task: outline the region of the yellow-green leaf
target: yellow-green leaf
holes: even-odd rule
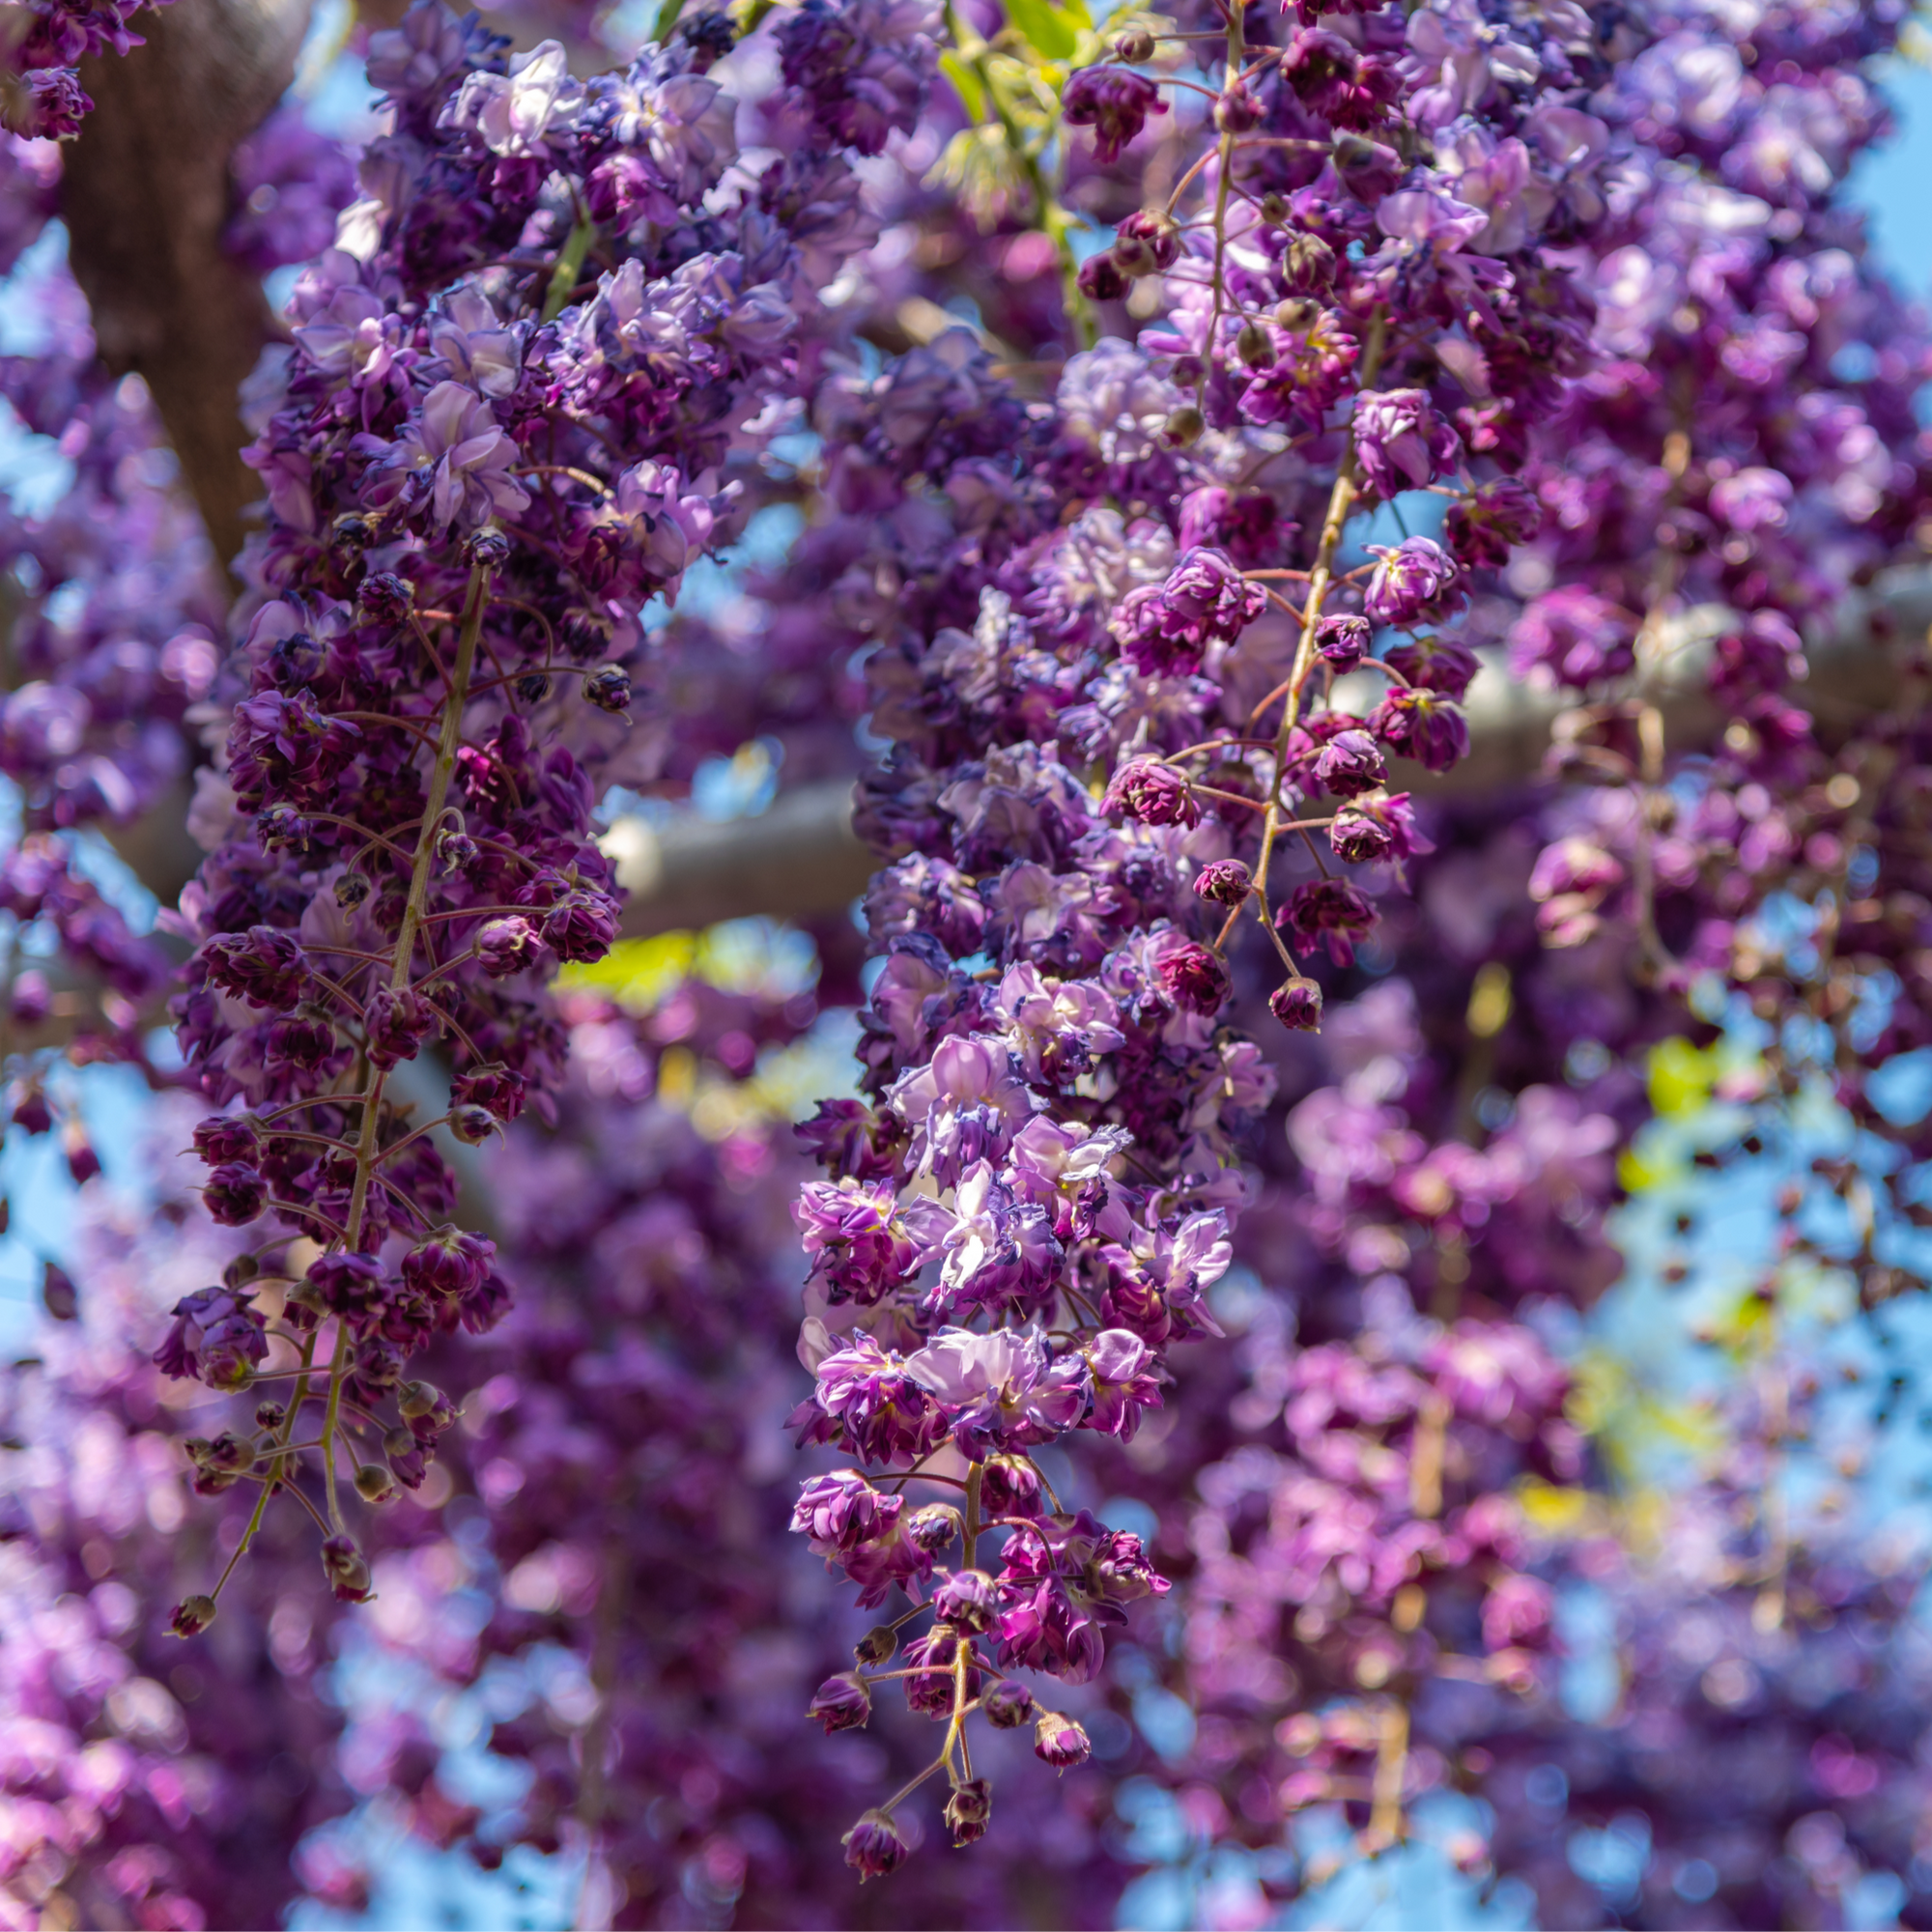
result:
[[[978,73],[954,52],[948,51],[940,55],[940,66],[954,87],[969,118],[977,124],[986,119],[986,103],[984,90]]]
[[[1066,4],[1055,4],[1055,0],[1004,0],[1009,24],[1038,52],[1049,59],[1065,60],[1074,52],[1080,31],[1093,23],[1083,0],[1066,0]]]

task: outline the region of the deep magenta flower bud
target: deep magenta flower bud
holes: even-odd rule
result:
[[[962,1848],[982,1838],[987,1831],[991,1810],[990,1786],[985,1778],[972,1778],[954,1786],[944,1810],[944,1821],[952,1833],[954,1848]]]
[[[298,631],[277,639],[269,659],[269,670],[277,686],[287,692],[308,687],[322,673],[327,664],[326,647],[310,632]]]
[[[271,1065],[289,1065],[310,1072],[323,1065],[336,1048],[336,1037],[333,1025],[322,1009],[309,1005],[293,1015],[278,1016],[270,1026],[267,1040],[267,1059]]]
[[[989,1723],[998,1728],[1017,1728],[1030,1720],[1033,1715],[1034,1701],[1030,1689],[1019,1680],[1008,1678],[994,1685],[982,1695],[980,1707]]]
[[[1324,295],[1334,286],[1338,268],[1336,252],[1330,243],[1317,233],[1297,230],[1289,235],[1284,245],[1280,265],[1284,283],[1298,297]]]
[[[1173,767],[1152,758],[1134,758],[1122,765],[1114,774],[1101,803],[1107,811],[1122,810],[1142,823],[1158,826],[1177,824],[1190,827],[1199,823],[1202,812],[1187,778]]]
[[[561,960],[589,963],[602,957],[618,936],[619,907],[604,894],[573,890],[557,900],[545,914],[542,930],[544,940]]]
[[[1350,864],[1369,863],[1389,856],[1394,842],[1390,829],[1373,814],[1353,806],[1346,806],[1338,811],[1329,829],[1331,846],[1338,857]]]
[[[371,995],[365,1009],[369,1058],[376,1066],[385,1069],[414,1058],[433,1026],[433,1014],[412,989],[382,987]]]
[[[1316,655],[1325,665],[1333,665],[1337,670],[1353,670],[1368,654],[1368,646],[1374,635],[1365,616],[1325,616],[1316,627]]]
[[[1378,559],[1364,597],[1365,613],[1374,623],[1405,627],[1420,618],[1445,616],[1464,601],[1457,586],[1461,572],[1453,557],[1431,538],[1414,535],[1396,546],[1367,545],[1368,553]]]
[[[612,714],[620,714],[626,711],[631,701],[632,684],[629,674],[619,666],[605,665],[584,678],[582,687],[584,696],[597,707]]]
[[[1250,131],[1264,118],[1264,108],[1260,99],[1246,81],[1237,78],[1226,87],[1216,102],[1213,112],[1214,124],[1221,132],[1239,135]]]
[[[1068,126],[1091,126],[1094,131],[1094,156],[1103,163],[1115,161],[1123,148],[1140,133],[1149,115],[1167,112],[1154,83],[1146,77],[1119,68],[1090,67],[1073,72],[1063,91],[1063,118]]]
[[[991,1628],[999,1609],[998,1596],[992,1578],[981,1571],[972,1569],[953,1573],[943,1579],[934,1591],[933,1605],[937,1618],[970,1632],[982,1633]]]
[[[1006,1517],[1033,1518],[1039,1514],[1043,1487],[1037,1467],[1024,1456],[1002,1454],[987,1457],[980,1465],[982,1478],[981,1501],[985,1517],[990,1520]]]
[[[862,1665],[879,1666],[892,1659],[897,1649],[897,1634],[891,1625],[881,1624],[870,1629],[855,1647],[855,1661]]]
[[[821,1684],[810,1702],[808,1714],[820,1719],[827,1734],[866,1726],[871,1711],[871,1694],[864,1680],[855,1672],[842,1672],[830,1677]]]
[[[946,1548],[963,1534],[963,1520],[957,1510],[949,1505],[934,1503],[918,1508],[905,1521],[905,1534],[916,1547],[929,1553]]]
[[[1165,952],[1156,965],[1161,982],[1179,1009],[1204,1014],[1216,1013],[1228,997],[1232,987],[1225,965],[1214,952],[1194,941],[1182,941]]]
[[[400,1274],[408,1287],[421,1293],[463,1297],[480,1288],[496,1254],[496,1244],[489,1238],[447,1225],[404,1257]]]
[[[1122,273],[1133,279],[1167,270],[1179,257],[1179,232],[1177,220],[1163,210],[1148,209],[1129,214],[1119,225],[1111,250]]]
[[[1193,883],[1194,894],[1205,900],[1235,907],[1244,903],[1252,891],[1253,883],[1249,868],[1241,862],[1230,860],[1214,862],[1205,865]]]
[[[1346,879],[1321,879],[1300,886],[1276,915],[1276,926],[1301,947],[1321,939],[1337,966],[1353,964],[1355,942],[1366,938],[1378,922],[1378,914],[1360,891]]]
[[[496,1119],[486,1108],[472,1104],[453,1106],[447,1123],[452,1134],[458,1141],[470,1146],[481,1145],[489,1139],[497,1125]]]
[[[52,1125],[52,1116],[43,1090],[38,1082],[31,1082],[22,1091],[13,1109],[12,1122],[32,1136],[47,1132]]]
[[[179,1603],[171,1612],[169,1628],[172,1634],[184,1638],[197,1635],[210,1627],[216,1617],[217,1607],[213,1600],[206,1595],[193,1595]]]
[[[482,926],[475,939],[477,955],[486,974],[493,979],[506,978],[527,969],[540,955],[542,940],[536,928],[529,920],[520,916],[506,916],[489,921]]]
[[[85,117],[94,109],[94,101],[81,86],[76,72],[65,66],[37,69],[12,80],[19,98],[9,122],[9,130],[28,139],[67,140],[78,134]]]
[[[865,1813],[843,1837],[847,1863],[859,1872],[861,1881],[888,1875],[898,1867],[909,1854],[910,1844],[889,1813],[876,1809]]]
[[[412,607],[413,590],[410,581],[393,572],[379,572],[365,577],[357,590],[358,614],[368,621],[381,624],[398,624],[408,616]]]
[[[1090,1758],[1092,1747],[1088,1734],[1078,1722],[1055,1712],[1043,1711],[1038,1714],[1036,1728],[1036,1754],[1059,1771],[1078,1766]]]
[[[1271,1012],[1290,1031],[1319,1031],[1322,1009],[1322,994],[1318,982],[1305,977],[1298,977],[1289,980],[1271,994],[1268,1002]]]
[[[264,809],[256,820],[257,838],[264,851],[271,852],[285,848],[298,852],[306,847],[313,834],[312,823],[293,808],[284,804],[274,804]]]
[[[438,836],[435,844],[436,857],[445,874],[463,873],[476,864],[481,853],[474,839],[466,832],[457,828],[444,828]]]
[[[297,1007],[307,993],[310,978],[307,960],[294,934],[265,925],[256,925],[242,933],[222,935],[206,943],[201,952],[211,981],[253,1006],[282,1010]]]
[[[366,1600],[370,1594],[371,1582],[369,1567],[353,1540],[345,1536],[334,1536],[326,1540],[321,1548],[325,1575],[337,1601],[358,1603]]]
[[[259,1159],[262,1146],[261,1122],[251,1112],[235,1115],[213,1116],[203,1120],[193,1130],[192,1143],[197,1153],[211,1165],[238,1162],[254,1163]]]
[[[266,1401],[257,1405],[253,1414],[257,1428],[271,1432],[279,1429],[286,1418],[286,1408],[280,1402]]]
[[[101,1172],[101,1165],[98,1154],[77,1118],[71,1117],[63,1127],[63,1153],[70,1173],[76,1185],[83,1185]]]
[[[310,1264],[305,1277],[324,1311],[365,1323],[380,1315],[387,1297],[380,1261],[372,1255],[338,1250],[318,1258]]]
[[[214,1168],[202,1189],[204,1202],[213,1219],[219,1225],[241,1227],[254,1220],[262,1213],[268,1198],[268,1183],[259,1170],[239,1162],[229,1162]]]
[[[388,1468],[379,1463],[367,1463],[358,1468],[355,1480],[355,1489],[364,1501],[372,1505],[379,1505],[392,1500],[396,1494],[396,1485]]]
[[[483,1108],[496,1120],[506,1123],[515,1120],[522,1111],[526,1083],[524,1075],[496,1063],[489,1063],[458,1075],[452,1083],[453,1097],[461,1105],[475,1105]]]
[[[1119,299],[1125,295],[1130,280],[1110,249],[1103,249],[1089,257],[1081,264],[1076,279],[1080,292],[1090,299],[1102,301]]]
[[[1348,799],[1378,788],[1387,778],[1387,763],[1378,743],[1367,731],[1346,728],[1321,748],[1313,764],[1313,778],[1329,793]]]
[[[55,1263],[48,1261],[43,1264],[42,1297],[45,1312],[55,1321],[70,1321],[77,1320],[79,1313],[77,1289],[71,1278]]]

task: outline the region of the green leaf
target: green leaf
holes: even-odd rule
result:
[[[1037,52],[1049,59],[1066,60],[1074,51],[1080,30],[1091,26],[1091,17],[1084,0],[1066,0],[1066,4],[1055,4],[1055,0],[1003,0],[1009,21]]]
[[[948,51],[940,55],[940,66],[954,87],[970,119],[976,123],[984,122],[986,111],[984,89],[978,74],[955,53]]]

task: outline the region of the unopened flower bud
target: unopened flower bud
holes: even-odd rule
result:
[[[357,589],[358,613],[370,621],[384,624],[399,623],[412,610],[413,591],[409,581],[394,573],[381,572],[366,577]]]
[[[531,704],[540,702],[549,695],[550,679],[542,673],[526,673],[516,679],[515,688],[521,701]]]
[[[1327,290],[1333,286],[1337,267],[1335,251],[1321,237],[1299,231],[1289,238],[1281,259],[1283,277],[1290,287],[1304,295]]]
[[[223,1164],[213,1171],[203,1188],[203,1199],[212,1218],[219,1225],[239,1227],[253,1221],[262,1213],[268,1198],[267,1182],[259,1171],[247,1165],[237,1162]]]
[[[347,1602],[362,1602],[370,1595],[371,1580],[369,1567],[353,1540],[345,1536],[335,1536],[326,1540],[321,1548],[325,1574],[337,1600]]]
[[[244,1474],[253,1470],[257,1461],[257,1452],[254,1444],[229,1432],[224,1432],[209,1443],[201,1460],[205,1466],[226,1473]]]
[[[339,551],[357,554],[375,539],[376,528],[367,517],[351,511],[336,517],[331,526],[331,542]]]
[[[982,1633],[990,1628],[998,1611],[998,1598],[992,1579],[982,1571],[972,1569],[952,1574],[940,1582],[933,1595],[933,1607],[938,1618],[971,1633]]]
[[[187,1598],[174,1607],[170,1619],[170,1630],[173,1634],[185,1638],[199,1634],[213,1624],[217,1614],[216,1603],[208,1595],[195,1595]]]
[[[1317,655],[1337,671],[1346,672],[1355,669],[1367,655],[1372,641],[1372,632],[1366,618],[1357,615],[1324,616],[1317,626],[1315,637]]]
[[[1278,304],[1274,312],[1274,320],[1282,327],[1295,333],[1305,332],[1317,319],[1321,312],[1319,305],[1303,298],[1291,298]]]
[[[1311,979],[1300,977],[1288,980],[1270,996],[1268,1004],[1272,1014],[1290,1031],[1319,1032],[1322,1007],[1322,996],[1319,984]]]
[[[1236,79],[1225,89],[1216,103],[1213,113],[1215,127],[1224,133],[1239,134],[1251,131],[1263,120],[1264,111],[1259,98],[1244,80]]]
[[[974,1778],[960,1783],[953,1788],[944,1811],[944,1821],[952,1833],[954,1848],[963,1848],[985,1836],[991,1813],[990,1786],[985,1778]]]
[[[862,1665],[877,1666],[886,1662],[895,1655],[897,1648],[897,1634],[892,1626],[882,1624],[871,1628],[854,1648],[855,1661]]]
[[[921,1507],[905,1520],[905,1534],[916,1547],[929,1553],[948,1548],[963,1534],[963,1520],[956,1509],[949,1505],[936,1503]]]
[[[997,1728],[1018,1728],[1033,1717],[1033,1694],[1025,1684],[1011,1678],[1001,1681],[990,1688],[980,1699],[981,1710],[990,1724]]]
[[[396,1492],[395,1484],[388,1468],[374,1463],[361,1465],[355,1479],[355,1488],[363,1500],[373,1505],[384,1503],[392,1499]]]
[[[453,1107],[448,1120],[449,1129],[455,1138],[467,1145],[480,1145],[490,1137],[497,1124],[494,1118],[486,1108],[473,1104]]]
[[[1171,446],[1181,447],[1189,446],[1199,440],[1206,428],[1205,416],[1200,409],[1192,404],[1182,404],[1169,415],[1163,429],[1164,438]]]
[[[1119,225],[1111,251],[1122,274],[1130,278],[1139,278],[1166,270],[1178,259],[1179,243],[1179,224],[1165,210],[1148,209],[1129,214]]]
[[[465,547],[469,559],[473,565],[494,569],[505,563],[512,554],[511,540],[504,532],[494,527],[486,526],[474,531],[468,539]]]
[[[629,674],[617,665],[605,665],[583,679],[583,695],[593,704],[610,713],[620,714],[627,709],[631,701],[632,686]]]
[[[441,1399],[440,1391],[432,1384],[419,1380],[412,1380],[404,1384],[399,1392],[398,1408],[403,1417],[412,1420],[430,1414]]]
[[[391,1457],[404,1457],[415,1453],[420,1446],[413,1433],[405,1425],[399,1424],[386,1431],[383,1440],[385,1454]]]
[[[1048,1764],[1061,1771],[1080,1765],[1090,1757],[1092,1748],[1088,1734],[1079,1723],[1058,1713],[1043,1710],[1038,1716],[1036,1726],[1036,1754]]]
[[[446,874],[453,874],[465,871],[474,865],[480,855],[476,841],[461,828],[445,827],[437,837],[435,847],[436,857]]]
[[[1090,256],[1080,267],[1076,279],[1080,292],[1091,300],[1102,301],[1120,299],[1125,293],[1130,279],[1110,248]]]
[[[1278,226],[1288,218],[1289,207],[1284,197],[1278,192],[1270,190],[1262,197],[1259,206],[1259,212],[1264,223]]]
[[[366,874],[352,870],[344,873],[334,882],[333,893],[338,906],[345,911],[357,909],[367,898],[372,888]]]
[[[1251,320],[1243,325],[1236,337],[1236,354],[1249,368],[1264,368],[1274,360],[1273,343],[1265,327]]]
[[[1113,43],[1114,58],[1128,66],[1144,65],[1154,59],[1157,44],[1152,34],[1144,27],[1119,34]]]
[[[77,1289],[71,1278],[56,1264],[47,1261],[43,1265],[42,1299],[47,1314],[56,1321],[71,1321],[77,1320],[79,1313]]]
[[[279,1429],[286,1418],[286,1408],[281,1403],[266,1401],[257,1406],[253,1416],[257,1427],[266,1431],[273,1431]]]
[[[871,1711],[870,1691],[863,1679],[852,1671],[833,1675],[820,1685],[810,1705],[808,1714],[820,1719],[827,1734],[866,1726]]]
[[[1239,861],[1209,862],[1204,867],[1194,881],[1193,890],[1200,898],[1233,907],[1244,903],[1252,891],[1252,876],[1247,867]]]
[[[861,1880],[888,1875],[903,1862],[910,1850],[909,1842],[888,1812],[874,1808],[865,1813],[843,1837],[847,1863],[859,1872]]]

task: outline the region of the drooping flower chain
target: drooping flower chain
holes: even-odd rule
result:
[[[618,930],[611,867],[593,841],[591,768],[621,743],[647,604],[674,594],[687,562],[728,534],[752,441],[744,426],[783,397],[818,299],[782,224],[789,195],[837,187],[850,169],[838,103],[788,90],[769,106],[788,156],[719,188],[733,159],[733,102],[705,72],[731,39],[708,14],[625,71],[578,83],[554,43],[505,61],[505,43],[429,0],[371,44],[370,78],[389,95],[393,126],[363,157],[364,195],[293,297],[294,345],[258,378],[259,437],[246,455],[268,486],[270,526],[245,559],[256,587],[220,784],[201,800],[213,849],[178,918],[197,949],[176,1012],[183,1052],[220,1112],[196,1132],[215,1218],[240,1227],[270,1214],[278,1230],[215,1286],[185,1300],[160,1358],[216,1387],[270,1393],[247,1428],[195,1445],[202,1491],[258,1485],[256,1515],[284,1491],[316,1516],[336,1595],[366,1595],[370,1573],[342,1508],[343,1472],[371,1503],[420,1483],[454,1405],[404,1367],[437,1332],[491,1326],[508,1300],[488,1236],[449,1222],[456,1190],[432,1132],[474,1145],[547,1096],[565,1046],[543,987],[555,963],[598,958]],[[396,1101],[406,1067],[440,1039],[454,1073],[450,1105],[426,1122]],[[308,1452],[320,1459],[321,1507],[298,1481]],[[182,1606],[185,1632],[210,1618],[213,1593]]]
[[[949,337],[838,406],[832,477],[888,507],[920,473],[956,526],[949,560],[922,585],[933,629],[878,611],[874,725],[895,747],[863,794],[862,829],[890,860],[866,902],[880,970],[865,1019],[866,1104],[830,1102],[807,1130],[835,1178],[807,1190],[796,1211],[812,1264],[802,1355],[816,1380],[794,1424],[866,1464],[810,1479],[794,1522],[877,1604],[896,1585],[915,1606],[861,1646],[860,1672],[831,1680],[815,1707],[830,1727],[861,1723],[897,1626],[932,1609],[895,1676],[947,1731],[927,1776],[946,1771],[955,1841],[983,1833],[989,1799],[960,1742],[971,1715],[1016,1724],[1032,1704],[1014,1667],[1085,1681],[1128,1602],[1165,1589],[1136,1537],[1060,1506],[1036,1453],[1082,1427],[1127,1438],[1159,1395],[1166,1346],[1216,1328],[1205,1296],[1227,1265],[1240,1137],[1273,1085],[1258,1050],[1217,1022],[1232,990],[1225,951],[1251,911],[1281,961],[1273,1014],[1294,1032],[1320,1023],[1314,948],[1346,965],[1377,924],[1372,896],[1427,846],[1390,759],[1447,770],[1468,744],[1459,706],[1478,661],[1443,625],[1534,521],[1534,502],[1508,473],[1532,420],[1585,363],[1586,307],[1547,244],[1576,232],[1607,130],[1577,105],[1599,56],[1550,30],[1540,80],[1506,91],[1421,167],[1402,160],[1434,127],[1433,69],[1384,12],[1252,48],[1236,23],[1199,157],[1166,205],[1131,218],[1080,280],[1096,302],[1162,273],[1171,312],[1134,346],[1110,337],[1065,365],[1054,405],[1025,418],[962,336]],[[1110,160],[1159,99],[1145,76],[1083,71],[1066,84],[1065,119],[1094,126]],[[1341,549],[1352,514],[1415,490],[1448,498],[1440,538],[1409,534],[1349,568]],[[855,1827],[847,1856],[867,1876],[903,1858],[896,1795]],[[1037,1749],[1060,1766],[1086,1753],[1060,1715],[1041,1715]],[[1523,208],[1500,208],[1485,167],[1535,186]],[[1130,28],[1116,48],[1123,62],[1153,61],[1161,39]],[[1335,681],[1361,670],[1383,694],[1350,710]],[[942,356],[952,384],[942,429],[924,410]],[[958,1497],[916,1507],[907,1482],[928,1476]],[[988,1529],[1008,1536],[997,1565],[980,1554]],[[994,454],[1025,435],[1017,474]]]

